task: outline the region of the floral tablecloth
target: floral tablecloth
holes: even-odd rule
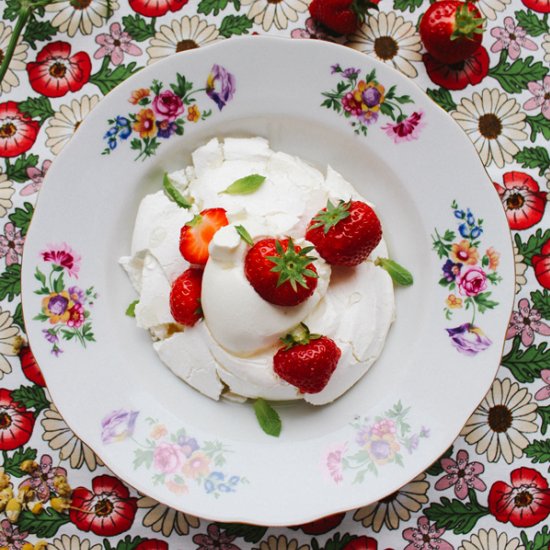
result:
[[[367,550],[379,549],[544,550],[550,549],[550,492],[548,485],[550,458],[550,351],[547,347],[550,328],[550,212],[545,212],[550,182],[550,39],[550,0],[479,0],[478,6],[487,21],[482,47],[465,62],[447,67],[424,53],[416,25],[429,4],[426,0],[382,0],[354,36],[334,38],[309,17],[307,0],[53,0],[1,0],[0,5],[0,62],[8,54],[11,34],[20,32],[10,65],[0,85],[0,407],[0,446],[3,468],[0,477],[0,549],[111,550],[156,549]],[[88,447],[73,435],[51,402],[42,377],[26,344],[20,300],[21,259],[26,234],[43,179],[53,160],[104,94],[141,68],[167,56],[235,36],[254,33],[340,42],[397,68],[437,101],[470,136],[501,197],[515,242],[517,298],[500,369],[492,387],[451,448],[424,473],[380,502],[299,527],[277,528],[232,524],[219,524],[180,513],[135,492],[113,476]],[[446,303],[449,309],[464,307],[461,298],[451,292]],[[70,490],[76,503],[79,510],[66,510]],[[30,16],[19,15],[30,2],[34,7]]]

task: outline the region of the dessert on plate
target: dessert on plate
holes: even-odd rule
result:
[[[364,375],[381,353],[395,312],[393,281],[386,270],[388,253],[375,207],[362,197],[351,184],[329,166],[324,174],[297,157],[271,150],[267,140],[259,137],[213,139],[193,152],[192,165],[165,176],[164,189],[143,198],[137,214],[129,256],[119,259],[140,297],[134,309],[137,326],[151,333],[154,347],[163,363],[184,381],[210,398],[285,400],[302,399],[316,405],[327,404],[342,395]]]

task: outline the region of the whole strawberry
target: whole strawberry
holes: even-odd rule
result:
[[[203,316],[200,302],[203,272],[201,269],[189,268],[178,277],[172,284],[170,295],[170,308],[172,316],[177,323],[187,326],[192,326]]]
[[[463,61],[472,55],[481,45],[484,19],[475,4],[471,2],[464,2],[457,0],[440,0],[432,4],[421,18],[419,29],[420,35],[427,52],[440,62],[446,64],[454,64]]]
[[[338,34],[350,34],[356,31],[362,23],[369,8],[377,8],[376,4],[379,0],[374,1],[364,0],[313,0],[309,6],[309,11],[312,18],[319,23],[328,29]]]
[[[310,246],[302,248],[294,244],[291,239],[282,239],[266,238],[255,243],[248,252],[245,259],[245,274],[247,279],[258,294],[269,303],[282,306],[295,306],[307,300],[313,293],[317,285],[318,274],[312,262],[316,258],[306,255],[314,249]]]
[[[298,388],[301,393],[318,393],[323,390],[328,383],[336,367],[342,352],[333,340],[325,336],[310,334],[309,329],[302,323],[298,329],[281,339],[287,346],[279,349],[275,355],[273,361],[274,372],[284,380]]]
[[[225,208],[211,208],[202,211],[189,222],[182,227],[180,234],[180,241],[179,248],[182,255],[188,262],[195,265],[204,266],[209,258],[208,246],[214,235],[221,227],[228,225]]]
[[[320,256],[331,265],[355,266],[364,261],[381,240],[382,232],[380,221],[372,208],[362,201],[341,202],[335,206],[329,200],[326,208],[322,210],[311,220],[306,233],[306,239],[313,243]]]

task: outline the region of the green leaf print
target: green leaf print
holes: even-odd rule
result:
[[[534,147],[526,147],[519,151],[514,157],[517,162],[522,164],[522,168],[539,169],[539,176],[542,176],[550,167],[550,156],[547,148],[539,146]]]
[[[507,52],[504,50],[505,55],[501,57],[498,64],[490,69],[488,74],[497,80],[502,88],[509,93],[520,93],[527,88],[529,82],[542,80],[549,71],[548,67],[544,65],[542,61],[534,62],[533,56],[529,56],[524,59],[517,59],[511,64],[506,61]]]
[[[37,456],[37,451],[29,447],[25,448],[19,448],[14,451],[11,458],[6,451],[2,451],[3,467],[5,473],[18,478],[24,477],[29,474],[24,472],[20,469],[20,465],[26,460],[34,460]]]
[[[538,290],[531,293],[531,299],[533,304],[533,308],[537,310],[541,315],[545,319],[550,320],[550,293],[546,288],[542,291]]]
[[[437,89],[427,89],[426,92],[429,97],[438,104],[446,111],[449,112],[457,109],[457,105],[453,99],[449,90],[442,88]]]
[[[540,378],[540,372],[541,370],[550,368],[550,349],[547,349],[547,343],[543,342],[537,346],[534,345],[524,350],[520,350],[521,337],[515,337],[513,343],[512,348],[508,353],[504,355],[501,361],[502,366],[509,369],[516,380],[522,383],[531,383]]]
[[[550,462],[550,439],[545,440],[535,440],[528,445],[524,450],[525,456],[531,459],[533,463],[545,463]]]
[[[147,22],[144,18],[137,14],[133,15],[129,15],[122,17],[122,20],[124,31],[131,35],[134,40],[141,42],[152,38],[155,34],[155,26],[153,21]]]
[[[253,21],[245,15],[232,15],[232,14],[224,17],[219,28],[220,35],[226,38],[235,35],[243,35],[248,34],[248,31],[253,27]]]
[[[518,23],[530,36],[537,37],[550,31],[547,16],[543,17],[542,19],[537,16],[537,14],[530,10],[518,10],[514,12]]]
[[[531,235],[526,242],[523,242],[519,233],[516,233],[514,237],[515,243],[518,249],[518,253],[522,255],[526,264],[531,265],[531,261],[533,256],[540,253],[541,248],[545,242],[550,239],[550,229],[545,230],[544,232],[539,228],[535,233]]]
[[[34,514],[28,510],[24,510],[19,517],[18,524],[19,529],[35,535],[40,538],[50,538],[54,536],[62,526],[70,522],[69,514],[57,512],[51,508],[47,508],[38,514]]]

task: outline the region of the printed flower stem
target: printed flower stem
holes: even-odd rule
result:
[[[0,66],[0,83],[2,82],[11,62],[18,40],[31,14],[32,8],[31,6],[23,4],[20,11],[8,45],[6,49],[3,61]]]

